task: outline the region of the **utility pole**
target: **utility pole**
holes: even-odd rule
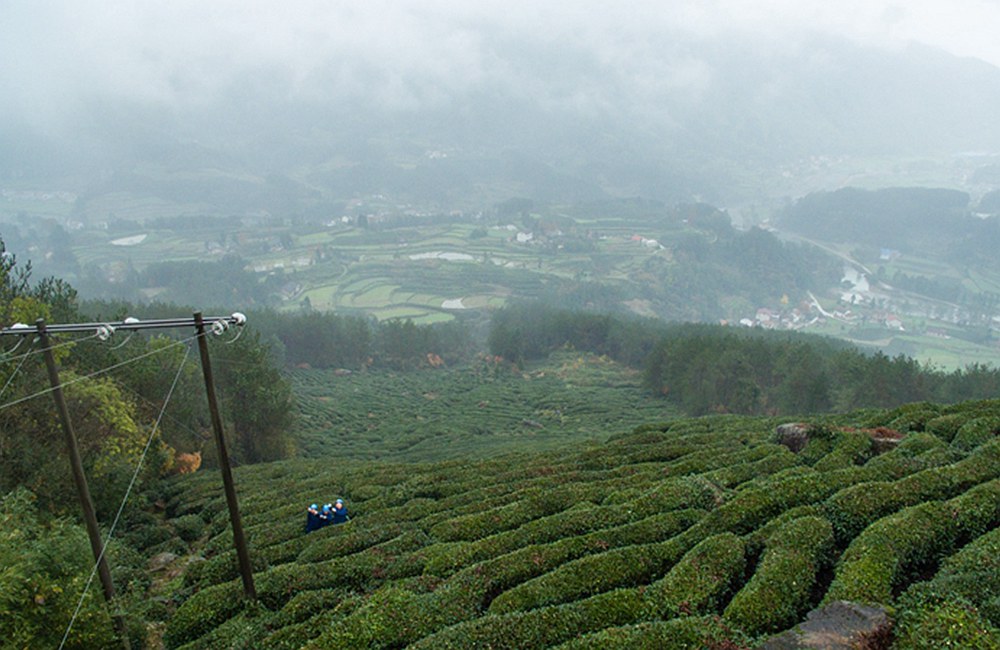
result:
[[[215,392],[214,382],[203,320],[201,312],[194,312],[194,317],[205,384],[212,425],[217,449],[219,463],[224,485],[227,504],[229,511],[240,572],[243,584],[244,594],[247,599],[256,600],[256,593],[248,548],[242,525],[229,459],[224,440],[222,423]]]
[[[36,322],[35,329],[42,344],[52,390],[65,436],[86,525],[104,591],[105,599],[110,603],[116,595],[108,566],[102,555],[102,542],[79,451],[62,390],[50,343],[50,334],[92,332],[101,340],[106,340],[119,330],[134,332],[142,330],[196,327],[208,401],[234,537],[245,596],[256,601],[256,595],[247,543],[243,530],[228,456],[225,445],[206,340],[205,322],[211,323],[211,333],[220,334],[231,325],[242,327],[246,322],[246,316],[238,311],[229,316],[213,316],[205,320],[199,311],[193,318],[173,318],[142,320],[130,317],[118,322],[98,322],[45,325],[43,318]],[[0,336],[7,335],[26,336],[33,329],[22,322],[0,329]],[[126,650],[130,650],[123,619],[113,615],[116,628]]]
[[[53,395],[69,453],[74,478],[93,554],[97,563],[97,568],[105,599],[109,606],[113,606],[115,591],[110,571],[103,550],[103,543],[72,423],[63,393],[61,384],[44,319],[37,319],[36,328],[42,348]],[[131,649],[123,618],[119,614],[112,614],[116,631],[126,650]]]

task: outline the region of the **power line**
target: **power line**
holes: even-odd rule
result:
[[[242,328],[247,318],[239,311],[227,317],[203,318],[201,312],[196,312],[191,319],[167,319],[146,321],[130,318],[114,323],[85,323],[54,325],[48,329],[43,318],[36,321],[35,328],[42,345],[51,388],[0,406],[0,411],[44,394],[52,393],[65,436],[89,538],[104,589],[105,600],[110,604],[115,598],[114,585],[104,555],[106,544],[102,542],[82,463],[52,349],[50,334],[54,332],[77,332],[92,331],[97,338],[108,341],[118,328],[130,331],[191,326],[195,328],[196,335],[72,380],[70,384],[95,377],[165,350],[197,339],[212,423],[233,532],[240,572],[243,578],[245,598],[256,601],[256,594],[247,544],[244,536],[216,398],[206,337],[208,332],[221,336],[232,324]],[[123,618],[113,615],[117,633],[126,649],[131,649]],[[31,328],[23,323],[16,323],[11,327],[0,330],[0,335],[26,335]],[[183,367],[182,363],[171,389],[171,394]],[[143,457],[150,444],[148,440]]]
[[[77,377],[61,384],[66,386],[99,376],[108,372],[162,352],[169,349],[185,344],[202,336],[202,334],[196,334],[192,336],[170,344],[161,348],[156,349],[99,370],[84,376]],[[52,393],[56,388],[51,387],[35,393],[4,404],[0,406],[0,411],[35,398]],[[45,349],[51,349],[56,346],[53,346]]]
[[[30,354],[30,346],[28,354],[23,354],[17,366],[11,374],[4,385],[2,389],[0,389],[0,398],[2,396],[13,381],[19,372],[24,363]]]

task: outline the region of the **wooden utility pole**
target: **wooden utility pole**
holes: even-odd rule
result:
[[[256,600],[256,593],[248,548],[242,525],[229,459],[224,440],[222,422],[216,396],[202,313],[197,311],[193,316],[198,336],[199,349],[212,425],[217,449],[219,463],[224,485],[227,504],[229,511],[238,561],[245,597],[251,600]]]
[[[82,510],[90,543],[95,560],[105,599],[109,606],[113,606],[115,591],[110,571],[103,550],[103,543],[72,423],[63,392],[49,337],[46,330],[44,319],[39,319],[35,324],[42,348],[54,399],[69,453],[73,476]],[[126,650],[130,650],[130,645],[123,618],[119,615],[112,613],[115,628]]]

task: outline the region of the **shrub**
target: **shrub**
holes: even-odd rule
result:
[[[943,564],[938,576],[949,576],[973,573],[987,573],[992,575],[996,580],[1000,582],[1000,527],[980,536],[957,553],[949,558]]]
[[[854,538],[858,533],[875,520],[907,506],[914,505],[927,500],[949,498],[977,484],[1000,476],[1000,444],[983,445],[963,460],[944,467],[928,469],[913,474],[894,482],[878,482],[864,483],[846,488],[829,498],[824,505],[824,511],[832,523],[838,538],[842,543]]]
[[[964,494],[948,501],[932,501],[908,508],[878,521],[870,526],[852,542],[843,555],[834,579],[824,601],[848,600],[891,605],[893,590],[905,582],[911,571],[930,565],[949,552],[960,538],[975,538],[1000,522],[1000,479],[976,487]]]
[[[771,519],[794,507],[818,503],[843,488],[869,475],[865,468],[850,468],[821,473],[810,470],[805,473],[785,478],[763,481],[739,491],[727,502],[712,511],[688,532],[692,534],[700,534],[704,537],[723,532],[731,532],[741,535],[747,534],[767,523]]]
[[[306,539],[306,545],[297,557],[298,562],[308,563],[322,561],[355,553],[397,537],[403,532],[404,526],[394,523],[361,527],[358,522],[353,522],[349,525],[331,526],[312,532]]]
[[[677,560],[689,546],[670,538],[699,519],[704,511],[685,510],[665,513],[631,524],[557,542],[548,548],[539,547],[537,552],[511,554],[508,558],[519,563],[530,557],[531,564],[540,569],[548,564],[544,558],[554,550],[562,556],[559,565],[540,576],[510,589],[496,598],[490,606],[490,612],[497,613],[532,608],[566,601],[618,587],[649,582]],[[493,588],[508,588],[512,582],[493,580]],[[502,557],[489,564],[490,571],[495,571]]]
[[[282,627],[307,620],[318,614],[331,610],[347,598],[347,590],[340,588],[327,588],[315,590],[304,591],[297,594],[290,599],[273,618],[268,625],[273,628]]]
[[[194,640],[220,625],[241,610],[244,605],[242,586],[237,580],[217,585],[211,586],[196,593],[185,601],[176,611],[168,623],[164,637],[164,643],[167,648],[175,648]]]
[[[979,417],[968,421],[960,427],[951,443],[952,447],[964,451],[970,451],[994,439],[1000,429],[1000,418],[994,417]]]
[[[152,548],[170,540],[175,538],[170,529],[157,523],[156,525],[143,525],[130,530],[122,536],[123,541],[136,548],[143,550]]]
[[[437,540],[446,541],[476,540],[498,532],[516,527],[529,520],[553,514],[569,507],[579,501],[592,498],[594,489],[583,485],[572,485],[558,490],[548,490],[536,489],[519,497],[519,500],[488,510],[446,520],[434,525],[430,532]]]
[[[331,650],[338,648],[348,649],[385,647],[395,645],[394,641],[411,638],[426,624],[421,617],[434,617],[438,612],[421,606],[421,597],[405,589],[394,587],[386,587],[374,593],[358,610],[317,637],[312,645]]]
[[[714,648],[718,650],[749,650],[751,640],[740,632],[729,628],[724,621],[716,616],[686,616],[664,621],[645,622],[627,626],[607,628],[555,646],[555,650],[692,650],[706,648]]]
[[[190,543],[197,540],[205,532],[205,522],[200,516],[188,513],[170,521],[177,535],[183,540]]]
[[[813,466],[817,471],[826,471],[859,465],[864,463],[872,453],[872,439],[867,433],[860,431],[843,431],[839,435],[832,450],[816,462]]]
[[[266,626],[270,617],[270,612],[252,603],[245,603],[241,611],[237,614],[219,625],[193,642],[182,646],[180,650],[249,650],[257,647],[259,639],[266,634]]]
[[[239,566],[236,551],[232,549],[203,562],[198,562],[189,566],[184,576],[184,585],[202,588],[230,581],[239,576]],[[260,554],[255,552],[251,549],[250,557],[252,570],[256,573],[268,569],[268,564]]]
[[[783,630],[794,624],[809,609],[811,595],[820,571],[831,563],[834,549],[833,529],[829,522],[821,517],[809,516],[793,520],[772,534],[766,545],[766,551],[753,576],[736,595],[725,610],[724,617],[752,635]]]
[[[818,517],[823,518],[824,514],[821,507],[817,505],[806,505],[792,508],[773,518],[765,524],[748,535],[744,539],[747,549],[747,556],[757,558],[762,554],[769,539],[790,522],[803,517]]]
[[[941,406],[925,402],[918,402],[904,405],[890,411],[884,416],[886,422],[884,426],[902,432],[914,431],[913,432],[925,431],[928,422],[938,417],[941,412]]]
[[[745,549],[741,539],[729,532],[706,539],[687,552],[663,579],[651,585],[645,592],[647,611],[657,618],[668,619],[681,615],[714,613],[721,608],[738,578],[742,578],[745,566]]]
[[[644,609],[644,600],[636,589],[621,589],[594,596],[581,601],[523,612],[499,615],[488,615],[451,626],[424,638],[411,646],[413,650],[464,650],[468,648],[481,648],[523,650],[546,648],[586,633],[614,626],[626,625],[639,620]]]
[[[896,640],[893,647],[902,650],[938,650],[942,648],[974,648],[980,650],[1000,650],[1000,629],[983,618],[974,606],[965,601],[951,597],[945,598],[930,596],[910,605],[900,617],[896,629]]]
[[[290,562],[295,561],[303,550],[308,545],[311,540],[303,535],[281,543],[271,545],[260,549],[254,544],[253,549],[258,549],[256,553],[269,566],[274,566]]]
[[[979,609],[979,613],[994,626],[1000,626],[1000,610],[996,606],[1000,597],[1000,528],[996,528],[979,537],[942,563],[941,568],[931,581],[913,584],[901,599],[901,608],[922,606],[924,601],[936,599],[947,599],[965,602]]]
[[[712,484],[718,485],[724,488],[732,488],[755,478],[772,475],[777,472],[788,469],[797,465],[799,461],[795,454],[786,447],[781,445],[766,444],[755,448],[768,450],[767,454],[755,461],[738,463],[702,474],[700,477]]]
[[[945,442],[950,443],[954,438],[960,428],[969,418],[967,414],[961,413],[953,413],[939,416],[927,421],[925,429],[928,433],[932,434]]]
[[[423,556],[419,553],[400,551],[398,555],[377,546],[352,555],[312,564],[288,564],[274,567],[260,575],[256,580],[258,596],[262,603],[271,608],[280,607],[300,591],[339,587],[360,590],[376,586],[388,581],[421,574],[424,564]],[[412,548],[415,538],[400,539],[401,548]]]
[[[717,490],[708,482],[697,477],[667,479],[641,495],[627,500],[622,506],[624,510],[631,511],[637,518],[669,510],[689,508],[711,508],[716,504]]]
[[[716,607],[733,578],[743,572],[742,545],[735,536],[728,535],[705,541],[678,569],[673,579],[665,581],[653,600],[640,589],[620,589],[603,593],[572,603],[545,607],[529,611],[485,616],[454,625],[417,642],[412,648],[440,649],[477,647],[522,649],[543,648],[567,641],[586,633],[642,621],[651,611],[683,606],[683,602],[691,602],[694,608]]]
[[[584,557],[565,563],[549,573],[540,576],[505,592],[496,598],[490,606],[489,611],[495,614],[531,609],[577,599],[619,587],[646,583],[660,575],[683,555],[686,547],[672,540],[667,542],[627,546]]]

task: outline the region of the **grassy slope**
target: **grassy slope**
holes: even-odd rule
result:
[[[646,426],[601,442],[530,453],[509,453],[488,459],[405,464],[327,458],[239,468],[235,474],[255,564],[259,605],[242,606],[218,475],[209,471],[173,481],[167,489],[168,512],[178,522],[203,521],[206,532],[193,546],[209,560],[192,565],[172,596],[181,604],[169,620],[165,637],[168,648],[247,648],[468,647],[702,647],[725,640],[743,648],[769,633],[790,627],[824,599],[841,598],[882,603],[924,639],[937,632],[992,648],[1000,618],[1000,571],[986,569],[977,558],[991,558],[1000,515],[1000,401],[944,407],[913,405],[890,412],[866,412],[818,420],[809,445],[797,455],[774,443],[774,419],[717,417]],[[354,514],[351,523],[303,535],[304,505],[346,496]],[[865,429],[885,425],[906,434],[901,444],[886,452]]]

